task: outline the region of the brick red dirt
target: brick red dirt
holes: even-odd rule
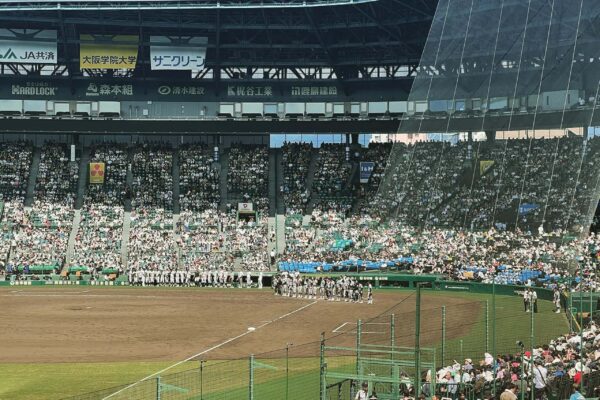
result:
[[[271,289],[258,289],[148,288],[83,287],[0,288],[0,309],[3,315],[0,342],[4,344],[0,357],[0,362],[23,363],[66,362],[171,361],[182,360],[247,332],[249,327],[264,326],[199,357],[205,359],[237,358],[284,348],[287,343],[294,343],[293,356],[317,355],[319,334],[325,332],[329,342],[338,345],[353,345],[356,319],[368,320],[386,311],[396,315],[396,335],[398,345],[414,345],[414,293],[406,291],[376,291],[374,305],[286,298],[273,295]],[[458,296],[423,294],[422,343],[426,345],[439,340],[441,319],[440,306],[447,305],[447,330],[454,336],[463,336],[482,311],[480,304]],[[366,338],[374,343],[388,340],[387,329],[383,324],[365,324]],[[383,322],[390,320],[387,316],[376,321]],[[299,346],[314,341],[313,345]]]

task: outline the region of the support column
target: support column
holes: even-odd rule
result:
[[[496,137],[496,131],[485,131],[486,137],[488,142],[492,143],[495,141]]]
[[[469,131],[468,134],[468,139],[467,152],[466,159],[470,161],[472,158],[473,139],[473,136],[472,131]]]

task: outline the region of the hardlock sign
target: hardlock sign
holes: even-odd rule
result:
[[[0,63],[27,64],[57,64],[57,34],[55,30],[15,29],[0,29]]]

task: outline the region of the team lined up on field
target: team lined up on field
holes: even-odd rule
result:
[[[259,272],[254,278],[250,272],[241,272],[229,271],[221,268],[217,270],[202,270],[197,272],[189,270],[146,270],[142,269],[138,270],[129,270],[128,277],[128,284],[138,286],[190,286],[213,287],[230,287],[249,288],[256,285],[259,289],[263,287],[263,273]]]
[[[371,282],[365,285],[353,278],[344,276],[338,279],[323,277],[302,277],[298,272],[292,273],[283,272],[273,277],[272,285],[275,295],[298,298],[317,299],[332,301],[339,301],[364,303],[365,297],[368,304],[373,304],[372,287]]]

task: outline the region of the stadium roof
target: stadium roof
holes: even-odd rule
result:
[[[111,35],[134,34],[140,36],[140,54],[145,54],[149,45],[149,36],[156,35],[183,37],[196,36],[208,38],[207,67],[331,67],[338,79],[350,79],[357,76],[359,68],[390,66],[417,66],[423,49],[438,0],[348,0],[234,1],[135,1],[22,1],[12,0],[0,7],[0,25],[6,28],[58,29],[60,53],[71,74],[77,74],[79,35],[83,33]]]
[[[59,10],[108,10],[123,9],[146,10],[158,9],[162,10],[169,9],[182,10],[186,9],[237,8],[280,8],[303,7],[318,7],[365,3],[379,0],[286,0],[282,1],[272,0],[221,0],[217,1],[211,0],[146,0],[142,1],[116,0],[80,1],[62,0],[28,1],[16,0],[5,0],[3,10],[8,11]]]

